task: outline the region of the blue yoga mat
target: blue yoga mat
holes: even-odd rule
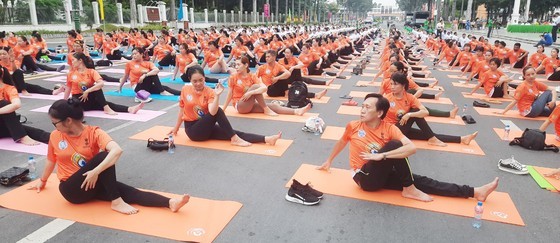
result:
[[[181,78],[177,78],[176,80],[172,80],[171,77],[164,77],[159,80],[163,83],[183,84],[187,84],[184,82],[183,82]],[[217,84],[215,83],[206,83],[206,86],[213,88],[215,88]],[[227,88],[228,84],[227,82],[228,81],[224,82],[224,87]]]
[[[123,92],[119,93],[116,91],[112,91],[104,92],[104,94],[111,96],[133,97],[135,97],[136,93],[131,89],[122,89],[122,91]],[[157,100],[164,100],[173,101],[177,101],[179,100],[179,96],[165,96],[157,94],[151,94],[150,97]]]

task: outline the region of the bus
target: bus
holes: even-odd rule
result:
[[[412,25],[416,26],[417,27],[421,27],[423,26],[425,21],[430,17],[430,12],[428,11],[418,11],[413,13],[412,21]]]
[[[412,12],[407,12],[405,16],[405,26],[412,26],[413,24],[413,19],[414,13]]]

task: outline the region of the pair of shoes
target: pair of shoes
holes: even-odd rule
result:
[[[345,99],[353,99],[353,97],[347,94],[346,95],[340,96],[340,98]]]
[[[490,108],[490,105],[489,104],[477,101],[474,101],[473,104],[474,108],[475,107]]]
[[[504,159],[500,159],[498,164],[498,168],[503,171],[509,172],[515,174],[523,175],[529,173],[527,166],[520,163],[516,160],[515,161],[514,156],[510,157],[512,158]]]
[[[292,202],[301,204],[309,206],[318,204],[323,197],[323,193],[319,191],[312,188],[308,182],[305,186],[293,178],[293,182],[288,191],[285,197],[286,200]]]
[[[357,106],[358,104],[358,102],[354,101],[352,98],[342,103],[342,105],[349,106]]]
[[[150,97],[149,96],[146,100],[142,100],[136,97],[134,98],[134,102],[139,103],[148,103],[152,101],[153,99]]]

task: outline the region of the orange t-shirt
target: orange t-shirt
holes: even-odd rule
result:
[[[3,87],[0,88],[0,100],[5,100],[11,102],[12,102],[13,99],[15,99],[19,98],[18,92],[16,88],[13,86],[7,84],[3,84]]]
[[[156,58],[157,61],[161,61],[167,54],[172,52],[174,49],[170,45],[166,44],[160,45],[162,44],[159,44],[154,47],[154,53],[153,53]],[[169,53],[166,53],[167,52]]]
[[[213,51],[209,51],[211,50],[204,51],[204,59],[207,63],[209,67],[211,67],[215,64],[219,57],[223,55],[222,51],[218,49],[219,50]]]
[[[144,74],[156,68],[154,64],[154,63],[146,61],[136,62],[137,61],[133,61],[126,63],[125,70],[125,74],[128,74],[132,86],[136,85],[139,81],[140,77]]]
[[[548,86],[538,81],[534,81],[533,85],[529,86],[527,82],[522,83],[516,88],[514,98],[518,102],[517,105],[519,111],[522,116],[526,116],[531,110],[532,104],[539,95],[540,91],[544,91],[548,89]]]
[[[460,51],[458,48],[446,48],[446,50],[444,52],[444,58],[445,58],[447,62],[451,62],[453,59]]]
[[[104,42],[103,45],[103,53],[107,55],[112,53],[110,52],[119,45],[117,43],[113,41],[108,41],[110,42]]]
[[[510,64],[515,64],[518,60],[521,55],[526,52],[525,50],[521,49],[520,49],[516,51],[512,49],[508,51],[507,55],[506,55],[509,59]]]
[[[353,170],[360,169],[367,161],[361,158],[361,154],[364,152],[369,153],[376,153],[387,143],[392,140],[400,140],[405,137],[398,127],[386,121],[381,121],[378,127],[374,128],[370,128],[364,123],[360,121],[351,121],[346,126],[345,131],[342,137],[344,141],[350,142],[349,151],[349,160],[350,166]]]
[[[7,38],[8,44],[11,48],[14,48],[17,44],[17,37],[13,36],[15,37],[9,37]]]
[[[482,74],[490,70],[490,67],[487,61],[485,60],[483,60],[477,63],[475,74],[476,73],[480,74],[479,75],[479,79],[480,79]]]
[[[67,78],[66,85],[71,88],[71,95],[82,94],[86,90],[94,85],[96,81],[102,80],[102,78],[96,70],[92,69],[87,69],[81,73],[77,70],[70,70],[68,74],[67,73]]]
[[[68,49],[69,53],[70,51],[74,51],[74,50],[73,46],[74,42],[77,38],[68,37],[66,42],[67,44]]]
[[[76,172],[101,151],[105,150],[108,143],[114,140],[107,134],[107,133],[98,127],[86,125],[80,136],[70,136],[57,130],[53,131],[50,136],[48,147],[48,152],[47,156],[48,160],[54,162],[58,165],[57,172],[57,176],[60,181],[65,181]]]
[[[480,76],[479,81],[481,83],[483,83],[485,93],[489,96],[498,80],[499,82],[500,77],[504,75],[504,73],[499,70],[494,71],[490,70],[489,70],[485,72]]]
[[[197,60],[195,56],[191,53],[187,53],[186,55],[182,54],[178,55],[176,55],[176,66],[181,74],[186,72],[186,66],[191,63],[195,60]]]
[[[281,74],[282,73],[287,71],[284,67],[276,62],[273,66],[269,65],[268,63],[261,66],[259,68],[257,71],[257,76],[261,78],[262,82],[267,86],[269,86],[273,84],[272,78],[277,76]]]
[[[254,48],[254,52],[257,56],[258,57],[257,60],[258,61],[266,51],[270,50],[270,49],[267,45],[261,44]]]
[[[32,46],[30,45],[26,45],[23,47],[19,45],[17,45],[13,47],[13,52],[16,59],[18,59],[23,56],[23,53],[32,50]],[[30,55],[32,55],[38,51],[34,50],[32,54]]]
[[[284,44],[280,41],[271,41],[269,44],[270,49],[273,50],[277,51],[283,47],[284,47]]]
[[[232,99],[234,106],[239,100],[252,85],[256,84],[260,84],[261,82],[257,76],[256,74],[248,73],[247,75],[243,76],[242,77],[240,73],[236,73],[231,75],[228,82],[228,86],[232,91]]]
[[[95,46],[96,48],[101,47],[104,41],[104,35],[94,34],[94,40]]]
[[[409,112],[410,109],[418,109],[422,106],[419,100],[411,94],[405,92],[402,98],[397,98],[391,93],[384,94],[384,97],[388,99],[390,103],[390,107],[384,120],[385,121],[391,124],[396,124],[400,119],[404,115]]]
[[[533,54],[532,54],[529,61],[532,67],[536,68],[539,67],[539,66],[543,60],[547,58],[546,54],[542,53],[535,53]]]
[[[391,78],[386,78],[382,81],[381,86],[380,93],[382,94],[391,93]],[[410,89],[414,90],[418,90],[420,87],[409,77],[406,79],[408,80],[409,88]]]
[[[473,56],[472,57],[472,53],[464,51],[463,51],[458,54],[457,59],[459,60],[459,64],[461,67],[465,67],[469,63]]]
[[[555,124],[555,132],[557,137],[560,137],[560,106],[556,106],[556,107],[551,114],[548,119],[550,122]]]
[[[8,72],[12,73],[16,70],[18,66],[17,66],[18,64],[14,62],[15,63],[10,62],[8,58],[7,60],[1,61],[0,60],[0,65],[8,70]]]
[[[183,121],[195,121],[200,119],[204,115],[209,113],[208,106],[209,103],[213,102],[215,96],[214,92],[210,87],[205,86],[202,92],[196,92],[192,85],[187,85],[182,88],[180,97],[179,101],[179,105],[182,109],[183,116],[182,117]]]
[[[241,59],[240,58],[243,53],[248,53],[249,51],[248,47],[246,46],[237,46],[233,48],[230,55],[237,60],[237,59]]]
[[[299,60],[297,57],[292,57],[291,59],[287,59],[286,57],[281,59],[277,62],[281,65],[286,69],[288,70],[289,69],[292,67],[297,65]]]
[[[307,69],[313,61],[319,60],[320,57],[315,53],[313,53],[310,51],[309,50],[308,54],[301,53],[298,58],[303,63],[305,68],[302,68],[302,74],[307,75],[308,73],[308,69]]]
[[[544,59],[543,62],[542,62],[545,68],[545,74],[548,75],[552,74],[555,71],[554,66],[560,66],[560,60],[558,59],[553,59],[552,57],[548,57]]]

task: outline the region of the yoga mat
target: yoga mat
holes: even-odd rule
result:
[[[551,191],[557,191],[554,186],[553,186],[547,181],[543,175],[539,174],[533,167],[534,166],[527,166],[527,170],[528,169],[530,175],[541,188],[544,189]]]
[[[166,208],[145,207],[136,205],[132,205],[140,210],[135,215],[126,215],[113,211],[110,207],[110,202],[102,201],[94,201],[78,205],[67,202],[60,194],[58,189],[59,181],[53,173],[49,178],[45,189],[39,193],[34,190],[27,190],[28,186],[21,186],[0,196],[0,205],[6,208],[56,218],[65,219],[82,223],[141,234],[165,238],[178,241],[201,242],[212,242],[232,219],[243,205],[233,201],[221,201],[192,197],[185,206],[175,213]],[[175,194],[151,191],[169,197],[180,197]],[[37,182],[30,182],[29,185],[33,185]]]
[[[135,114],[120,112],[115,115],[110,115],[106,114],[102,111],[85,111],[84,114],[87,117],[93,117],[109,119],[123,120],[132,121],[137,121],[146,122],[166,113],[166,112],[162,111],[146,110],[140,110]],[[51,105],[45,106],[30,111],[37,112],[47,113]]]
[[[31,146],[26,145],[19,143],[14,142],[12,138],[0,138],[0,150],[19,152],[23,153],[41,155],[47,155],[48,148],[47,144],[40,143],[39,145]]]
[[[62,76],[57,76],[44,79],[40,79],[44,81],[55,82],[61,82],[66,83],[67,79],[67,76],[65,75],[60,75]],[[117,82],[109,82],[105,81],[104,84],[104,86],[119,86],[119,83]]]
[[[292,122],[305,123],[308,118],[313,117],[318,117],[320,113],[310,113],[308,112],[301,116],[295,115],[284,115],[280,114],[277,116],[269,116],[262,113],[256,113],[242,114],[238,113],[234,107],[230,106],[226,109],[225,113],[227,116],[254,119],[258,119],[278,121]]]
[[[401,192],[396,190],[381,190],[374,192],[367,192],[358,187],[352,178],[351,171],[337,168],[331,168],[329,172],[321,171],[316,169],[317,165],[302,164],[295,173],[292,178],[304,183],[311,182],[314,188],[327,194],[368,201],[388,204],[443,213],[471,218],[473,217],[473,209],[477,202],[474,198],[468,198],[470,199],[436,196],[432,195],[435,201],[429,202],[423,202],[402,197]],[[525,225],[510,196],[506,193],[494,191],[488,197],[484,204],[484,208],[483,219],[491,221],[516,225],[521,226]],[[288,187],[292,184],[292,179],[284,186]]]
[[[376,75],[376,73],[368,73],[364,72],[363,74],[357,75],[353,74],[351,70],[347,71],[342,71],[344,72],[340,75],[346,76],[350,76],[367,77],[375,77]]]
[[[463,121],[459,115],[458,115],[453,119],[452,119],[448,117],[440,117],[426,116],[425,119],[428,122],[432,122],[448,124],[461,125],[465,125],[464,121]],[[361,107],[359,106],[347,106],[341,105],[338,110],[337,112],[338,114],[349,115],[354,115],[356,116],[360,114],[360,111]]]
[[[332,84],[331,82],[331,84],[327,86],[328,85],[313,85],[307,84],[308,89],[309,88],[326,89],[330,89],[337,90],[341,88],[341,84]]]
[[[320,99],[313,98],[309,99],[314,103],[321,104],[327,104],[330,99],[330,97],[324,96]],[[263,93],[264,98],[268,100],[275,100],[286,101],[287,104],[288,98],[287,96],[279,97],[270,97],[265,93]]]
[[[51,100],[55,101],[61,99],[65,98],[64,97],[63,93],[61,93],[58,95],[48,95],[40,94],[30,93],[30,96],[22,95],[20,92],[19,96],[20,98],[27,99],[36,99],[47,100]]]
[[[457,73],[462,73],[462,71],[458,69],[453,69],[451,70],[447,69],[447,67],[443,69],[438,69],[438,71],[448,72]]]
[[[452,79],[456,79],[465,80],[467,79],[467,75],[461,77],[460,75],[454,75],[448,74],[447,76]]]
[[[426,103],[443,104],[447,104],[451,105],[454,103],[448,98],[444,97],[440,97],[438,100],[432,99],[419,99],[421,103]],[[371,92],[353,91],[351,91],[349,95],[353,97],[359,98],[363,98],[368,94],[373,92]]]
[[[452,82],[452,85],[456,87],[466,88],[473,89],[473,88],[477,86],[476,85],[475,83],[466,83]]]
[[[545,144],[560,146],[560,141],[555,140],[555,134],[546,134]],[[507,143],[517,137],[521,137],[524,130],[510,130]],[[492,128],[499,137],[501,140],[504,136],[504,129],[496,128]]]
[[[484,99],[495,100],[505,102],[509,102],[513,101],[513,99],[507,98],[492,98],[487,96],[486,94],[476,93],[471,94],[467,92],[462,92],[463,97],[473,99]]]
[[[193,85],[190,83],[184,83],[180,77],[175,78],[177,79],[173,81],[171,76],[168,77],[166,77],[160,78],[160,82],[165,83],[169,83],[185,85]],[[204,84],[209,87],[214,88],[217,86],[217,83],[208,83],[208,82]],[[227,79],[223,84],[227,89],[228,85]]]
[[[481,148],[475,140],[472,140],[469,145],[460,144],[456,143],[446,143],[448,146],[444,147],[429,145],[427,141],[416,140],[412,140],[416,147],[420,149],[432,150],[450,152],[469,154],[476,155],[485,155],[484,151]],[[327,126],[321,137],[322,139],[335,140],[339,140],[342,135],[343,135],[345,127],[339,127]]]
[[[126,69],[118,69],[112,68],[109,68],[105,69],[101,69],[97,71],[108,73],[124,74],[125,70]],[[159,71],[158,76],[168,76],[173,74],[173,72],[171,72]]]
[[[115,90],[111,91],[107,91],[103,93],[106,95],[111,96],[134,97],[135,97],[136,93],[131,89],[127,88],[123,88],[121,93],[120,91],[120,93]],[[150,97],[156,100],[158,100],[179,101],[179,96],[174,96],[176,95],[171,96],[167,96],[156,94],[151,94]]]
[[[265,144],[259,144],[255,143],[248,147],[243,147],[231,145],[229,139],[228,141],[220,140],[210,140],[202,142],[195,142],[190,140],[187,136],[183,128],[181,128],[175,138],[175,144],[192,147],[226,151],[247,153],[270,156],[281,157],[291,144],[292,144],[293,140],[279,139],[275,145],[273,146]],[[166,137],[168,132],[172,129],[172,127],[160,126],[154,126],[130,137],[130,139],[139,140],[146,142],[149,138],[153,138],[157,140],[160,140]]]
[[[373,82],[373,84],[370,84],[370,81],[359,81],[354,85],[357,87],[379,87],[381,84],[381,82]],[[444,91],[446,90],[442,87],[440,86],[436,86],[432,88],[428,87],[422,87],[422,89],[427,90],[440,91]]]
[[[491,116],[500,117],[504,117],[522,119],[528,120],[543,121],[547,119],[547,117],[537,117],[533,118],[521,116],[518,111],[519,110],[510,110],[504,115],[493,113],[495,112],[499,112],[503,111],[503,109],[489,108],[473,107],[480,115]]]
[[[302,77],[305,77],[313,79],[328,79],[324,81],[326,81],[334,78],[336,79],[340,79],[335,76],[329,76],[325,74],[325,76],[321,75],[307,75]],[[347,77],[344,79],[350,79],[351,77],[351,75],[342,75]]]
[[[421,78],[413,77],[411,78],[415,81],[434,81],[434,82],[438,80],[432,77],[426,78]]]
[[[543,179],[551,185],[555,190],[555,191],[559,191],[560,189],[560,180],[558,180],[553,177],[547,177],[543,175],[553,171],[554,170],[556,169],[551,168],[547,168],[535,166],[532,166],[533,169],[541,175]]]

